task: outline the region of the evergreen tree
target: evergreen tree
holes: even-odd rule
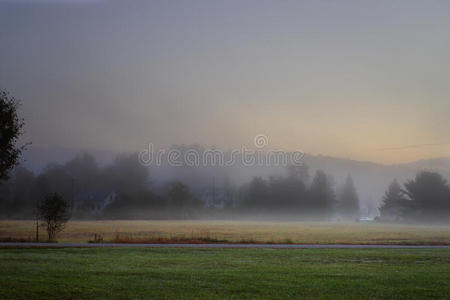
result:
[[[329,217],[335,205],[336,200],[331,177],[327,175],[324,171],[318,170],[315,175],[309,189],[310,206],[312,214],[314,214],[318,217],[323,218]]]
[[[353,220],[358,217],[359,213],[359,201],[353,181],[350,175],[349,175],[346,180],[340,191],[339,196],[339,203],[342,216],[350,220]]]
[[[386,219],[391,218],[397,219],[404,216],[407,206],[406,200],[403,192],[399,183],[394,179],[390,185],[385,193],[381,207],[379,208],[380,210],[381,217]]]
[[[443,220],[447,221],[450,220],[450,188],[446,180],[442,176],[441,174],[434,172],[422,171],[417,174],[414,180],[411,180],[405,183],[405,193],[411,201],[412,208],[414,212],[410,217],[415,218],[435,220]]]
[[[259,177],[255,177],[251,182],[249,186],[249,195],[247,200],[244,204],[247,208],[256,209],[260,209],[268,207],[270,203],[270,199],[269,194],[270,194],[270,190],[266,181]]]

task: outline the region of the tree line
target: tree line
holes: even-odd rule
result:
[[[91,154],[83,153],[63,164],[49,164],[38,176],[23,166],[16,167],[11,173],[8,180],[0,182],[0,216],[12,218],[32,218],[35,210],[40,201],[48,195],[56,194],[69,202],[73,208],[77,205],[77,195],[86,191],[97,191],[104,190],[117,192],[119,196],[117,200],[106,206],[102,213],[102,217],[150,218],[155,217],[157,212],[160,217],[193,217],[192,212],[202,206],[200,200],[194,196],[187,185],[177,181],[167,183],[166,189],[162,195],[155,194],[150,188],[148,169],[140,164],[135,154],[124,154],[118,155],[112,164],[101,168]],[[79,218],[92,218],[101,216],[91,214],[90,207],[86,204],[86,208],[82,206],[73,212],[73,216]]]
[[[241,195],[240,208],[245,211],[251,213],[274,214],[286,214],[297,215],[305,218],[321,220],[329,220],[333,218],[352,220],[358,217],[359,211],[359,199],[351,176],[348,176],[344,184],[336,188],[333,177],[321,170],[317,171],[309,184],[309,174],[307,166],[291,166],[287,168],[286,176],[271,177],[266,180],[259,177],[254,178],[248,185],[244,185],[241,189]]]
[[[63,164],[50,164],[38,176],[22,166],[16,167],[11,174],[10,178],[0,184],[0,205],[2,217],[31,218],[39,201],[50,194],[56,194],[67,200],[75,207],[78,195],[84,191],[113,190],[119,194],[118,200],[108,204],[100,215],[93,215],[88,202],[85,207],[77,205],[77,210],[73,212],[73,216],[79,218],[193,218],[200,217],[202,213],[207,213],[203,200],[191,190],[189,186],[179,181],[168,182],[163,190],[156,193],[152,190],[148,169],[140,164],[134,154],[119,154],[111,165],[100,167],[92,154],[80,154]],[[310,184],[308,167],[301,167],[288,167],[284,176],[271,177],[266,180],[258,177],[236,189],[226,186],[226,195],[224,211],[246,214],[269,213],[290,213],[322,219],[329,219],[337,213],[344,218],[353,219],[359,214],[359,200],[350,175],[344,185],[335,190],[334,178],[322,171],[317,171]]]
[[[100,167],[93,156],[85,153],[77,156],[63,164],[50,164],[38,175],[21,166],[16,167],[10,174],[10,179],[0,182],[0,217],[13,218],[33,218],[39,202],[48,195],[57,194],[73,205],[77,200],[77,196],[84,191],[113,190],[119,194],[118,200],[107,205],[100,214],[93,214],[89,206],[80,207],[71,214],[76,218],[180,218],[185,219],[202,217],[214,213],[205,206],[204,199],[192,191],[189,186],[179,181],[167,182],[164,189],[157,192],[153,191],[147,168],[139,164],[136,155],[128,154],[118,155],[112,164]],[[360,213],[358,193],[350,175],[342,185],[336,185],[333,177],[321,170],[317,170],[311,179],[307,166],[295,167],[291,166],[286,169],[285,175],[266,178],[256,177],[251,181],[237,188],[225,187],[227,197],[222,212],[232,213],[236,216],[275,215],[292,215],[303,219],[326,220],[356,220]],[[386,191],[379,209],[381,221],[449,221],[450,213],[450,184],[437,172],[419,172],[414,179],[406,181],[402,186],[395,179]]]

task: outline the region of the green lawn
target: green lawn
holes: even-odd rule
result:
[[[450,250],[442,249],[245,249],[162,249],[140,248],[82,248],[78,249],[0,249],[0,299],[61,298],[168,298],[172,299],[193,298],[275,298],[279,299],[294,298],[328,299],[345,298],[357,299],[428,298],[448,298],[450,294]]]

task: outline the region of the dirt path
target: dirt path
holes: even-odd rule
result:
[[[322,245],[310,244],[137,244],[115,243],[93,244],[95,243],[30,243],[27,242],[23,243],[0,243],[0,247],[29,248],[86,248],[109,247],[132,247],[165,248],[260,248],[277,249],[281,248],[294,249],[306,249],[310,248],[325,249],[331,248],[354,249],[366,249],[375,248],[394,249],[398,248],[405,249],[424,249],[422,248],[450,249],[450,246],[441,245],[357,245],[335,244]]]

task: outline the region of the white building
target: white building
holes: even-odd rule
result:
[[[234,207],[234,198],[232,193],[228,192],[227,192],[223,189],[214,189],[216,190],[209,189],[211,190],[207,190],[202,193],[200,198],[203,200],[205,207],[222,209],[226,207],[227,206]]]

